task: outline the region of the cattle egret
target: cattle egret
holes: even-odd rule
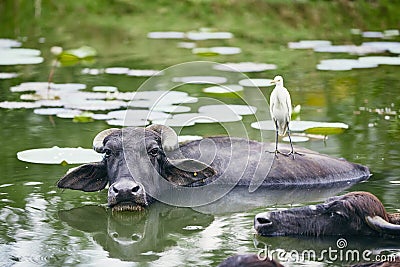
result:
[[[271,82],[271,84],[275,84],[275,87],[270,96],[270,111],[271,117],[275,125],[276,133],[276,139],[275,137],[276,144],[274,152],[276,156],[279,153],[288,156],[291,154],[295,154],[292,143],[290,135],[289,123],[291,118],[292,109],[291,98],[289,93],[287,89],[283,85],[283,78],[280,76],[276,76]],[[286,134],[287,131],[291,147],[291,151],[286,154],[283,153],[278,150],[278,135],[283,136]]]

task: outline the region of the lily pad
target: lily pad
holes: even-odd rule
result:
[[[325,135],[323,134],[321,129],[321,132],[307,132],[308,129],[319,128],[325,128],[326,132],[331,131],[331,127],[333,129],[347,129],[349,125],[342,123],[319,122],[313,121],[291,121],[289,125],[291,131],[298,132],[304,132],[316,134],[320,134]],[[272,120],[267,120],[265,121],[253,122],[251,125],[252,128],[263,130],[268,130],[275,131],[275,126]],[[336,130],[332,130],[333,133]]]
[[[177,45],[177,47],[182,48],[188,49],[192,49],[196,47],[196,43],[192,42],[179,42]]]
[[[170,118],[172,116],[166,113],[157,111],[141,110],[133,110],[129,109],[127,110],[121,110],[109,112],[107,115],[115,119],[120,120],[128,120],[137,121],[141,120],[143,121],[148,120],[153,121],[153,120]]]
[[[342,133],[348,128],[346,124],[346,127],[328,127],[330,126],[316,127],[310,128],[304,131],[309,134],[327,135],[340,134]]]
[[[206,56],[223,55],[232,55],[241,53],[241,49],[237,47],[212,47],[208,48],[193,48],[192,53],[194,54]]]
[[[239,63],[230,63],[216,64],[213,68],[217,70],[223,71],[236,72],[260,72],[268,70],[274,70],[278,67],[274,64],[259,63],[247,62],[243,62]]]
[[[181,113],[188,112],[192,109],[190,107],[186,106],[178,105],[180,106],[174,105],[157,105],[151,108],[152,111],[157,111],[169,113]]]
[[[272,86],[271,82],[274,80],[270,79],[243,79],[239,81],[239,83],[240,85],[246,87],[265,87]]]
[[[104,69],[88,68],[84,68],[81,72],[82,74],[97,75],[104,73],[105,70]]]
[[[206,93],[222,94],[233,93],[241,91],[243,91],[243,87],[239,85],[234,85],[234,84],[232,85],[214,86],[208,87],[203,89],[202,91]]]
[[[39,56],[41,51],[33,49],[17,48],[0,48],[0,65],[16,65],[35,64],[39,64],[43,62],[44,60],[43,58]]]
[[[400,31],[397,29],[388,29],[390,30],[385,30],[383,33],[385,38],[386,37],[395,37],[400,35]]]
[[[73,101],[64,104],[64,107],[72,109],[79,109],[89,111],[100,111],[118,109],[122,108],[127,106],[126,102],[117,100],[106,101],[102,100],[84,100],[82,101]]]
[[[10,79],[18,77],[20,75],[17,73],[10,73],[0,72],[0,79]]]
[[[339,53],[348,53],[354,55],[362,55],[374,53],[384,53],[385,51],[386,50],[380,47],[369,46],[365,46],[361,45],[362,46],[350,45],[335,45],[333,46],[327,46],[317,47],[313,50],[317,52]]]
[[[147,38],[154,39],[182,39],[185,37],[185,33],[181,32],[173,31],[167,31],[163,32],[150,32],[147,34]]]
[[[227,80],[227,78],[218,76],[186,76],[182,77],[174,77],[172,80],[173,82],[189,84],[222,84],[226,82]]]
[[[301,40],[303,41],[295,42],[290,42],[288,43],[288,47],[292,49],[313,49],[317,47],[325,46],[329,46],[331,45],[331,41],[323,40]]]
[[[5,48],[16,47],[20,47],[22,45],[21,42],[17,41],[12,39],[0,38],[0,48]]]
[[[110,67],[105,69],[105,73],[110,74],[126,74],[128,73],[130,69],[125,67]]]
[[[186,38],[190,40],[199,40],[218,39],[229,39],[233,38],[233,34],[229,32],[190,32],[186,33]]]
[[[157,76],[162,74],[163,73],[158,70],[152,70],[148,69],[148,70],[131,69],[126,73],[128,76],[141,77],[146,77]]]
[[[49,83],[47,82],[25,82],[27,83],[22,83],[19,85],[11,87],[10,90],[12,92],[22,92],[37,91],[48,90]],[[54,85],[51,82],[50,86]]]
[[[369,68],[374,68],[378,66],[378,65],[372,62],[362,61],[354,59],[330,59],[326,60],[321,60],[320,64],[317,65],[317,69],[320,70],[345,71],[350,70],[352,69]]]
[[[291,136],[291,139],[293,143],[304,142],[310,141],[309,140],[309,138],[305,136]],[[290,142],[289,137],[287,136],[283,137],[282,140],[286,142]]]
[[[65,104],[62,101],[58,100],[47,100],[43,99],[35,102],[38,104],[42,107],[61,107]]]
[[[98,153],[91,149],[85,149],[80,147],[76,148],[62,148],[55,146],[51,148],[45,148],[33,149],[22,151],[17,153],[17,158],[22,161],[34,163],[47,164],[62,164],[64,161],[68,164],[80,164],[94,162],[98,162],[102,160],[102,155]]]
[[[359,61],[366,64],[368,63],[369,64],[388,65],[400,65],[400,57],[379,56],[369,56],[367,57],[361,57],[360,56]]]
[[[118,91],[118,88],[114,86],[95,86],[91,89],[95,92],[114,92]]]
[[[60,113],[74,113],[75,111],[71,109],[59,108],[41,108],[39,109],[35,109],[33,112],[38,115],[56,115]]]
[[[388,50],[388,51],[395,48],[399,48],[400,46],[400,42],[390,42],[378,41],[376,42],[364,42],[363,41],[362,46],[372,47],[380,49]]]
[[[207,105],[199,108],[199,113],[208,114],[224,113],[228,113],[232,112],[238,115],[248,115],[255,114],[257,109],[257,108],[253,106],[243,105]]]
[[[157,120],[153,121],[154,124],[160,124],[167,125],[173,127],[188,126],[192,126],[197,123],[212,123],[233,122],[242,120],[242,116],[235,113],[229,108],[224,109],[225,112],[213,113],[209,112],[189,113],[178,114],[174,115],[170,118]]]
[[[91,117],[95,120],[110,120],[113,118],[109,116],[110,115],[104,114],[93,114]]]
[[[130,127],[136,127],[145,126],[149,124],[150,122],[146,120],[121,120],[116,119],[112,120],[108,120],[106,121],[108,125],[113,126]]]
[[[383,38],[384,36],[385,35],[381,32],[373,31],[366,31],[362,33],[362,37],[367,38]]]
[[[0,108],[9,109],[31,109],[40,107],[40,104],[33,102],[18,102],[6,101],[4,102],[0,102]]]
[[[67,119],[73,119],[74,117],[79,115],[83,113],[82,112],[81,110],[64,110],[64,111],[57,113],[56,116],[60,118]]]

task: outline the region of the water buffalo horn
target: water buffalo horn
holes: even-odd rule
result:
[[[377,216],[372,217],[370,216],[366,216],[366,220],[369,226],[375,230],[382,233],[392,235],[400,235],[400,225],[394,224],[387,221],[382,218],[383,217]]]
[[[154,131],[160,134],[161,138],[162,146],[165,151],[172,151],[178,148],[179,146],[178,141],[178,137],[174,130],[168,126],[156,124],[154,124],[147,127],[146,128]]]
[[[100,153],[104,153],[103,148],[103,141],[105,137],[118,130],[121,130],[117,128],[110,128],[105,130],[104,130],[98,133],[93,140],[93,148],[96,152]]]

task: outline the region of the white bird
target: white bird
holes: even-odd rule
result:
[[[291,154],[295,154],[292,143],[290,135],[289,123],[291,119],[292,109],[291,98],[289,93],[287,89],[283,85],[283,78],[280,76],[276,76],[271,82],[271,84],[275,84],[275,87],[270,96],[270,113],[273,121],[275,125],[276,133],[276,144],[274,152],[276,156],[278,152],[279,153],[288,156]],[[278,149],[278,133],[281,137],[286,134],[287,131],[291,147],[291,151],[287,154],[282,153]]]

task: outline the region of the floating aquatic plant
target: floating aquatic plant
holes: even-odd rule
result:
[[[244,86],[232,84],[234,85],[211,86],[211,87],[204,88],[202,91],[206,93],[220,94],[224,94],[235,93],[241,91],[243,91],[243,87]]]
[[[226,77],[214,76],[185,76],[183,77],[175,77],[171,80],[174,82],[180,83],[195,84],[222,84],[228,81]]]
[[[240,85],[246,87],[266,87],[274,85],[270,82],[272,82],[272,79],[243,79],[239,81],[239,83]]]
[[[19,47],[22,45],[21,42],[17,41],[12,39],[0,38],[0,48],[4,48]]]
[[[289,126],[291,131],[298,132],[305,132],[311,134],[327,135],[340,133],[347,129],[348,129],[348,125],[343,123],[334,122],[327,122],[305,121],[291,121]],[[253,122],[251,125],[252,128],[263,130],[268,130],[275,131],[275,126],[273,120],[268,120],[264,121]]]
[[[194,40],[198,41],[200,40],[219,39],[229,39],[233,38],[233,34],[229,32],[211,32],[207,30],[208,31],[194,32],[195,31],[186,33],[185,37],[190,40]]]
[[[181,32],[173,31],[167,31],[163,32],[150,32],[147,34],[147,38],[154,39],[182,39],[185,37],[185,33]]]
[[[306,142],[309,141],[309,137],[305,136],[300,136],[292,135],[291,137],[291,141],[294,143],[302,142]],[[286,142],[290,142],[289,137],[287,136],[283,137],[282,140]]]
[[[3,101],[5,102],[0,102],[0,108],[9,109],[31,109],[40,107],[40,104],[33,102],[21,102],[7,101]]]
[[[20,75],[17,73],[12,73],[0,72],[0,79],[10,79],[18,77]]]
[[[87,46],[83,46],[75,49],[71,49],[63,51],[57,55],[57,61],[64,65],[69,65],[77,63],[81,61],[89,61],[94,59],[97,55],[97,51],[93,47]]]
[[[223,71],[234,72],[260,72],[268,70],[274,70],[278,67],[274,64],[259,63],[247,62],[242,62],[238,63],[230,63],[216,64],[213,68],[217,70]]]
[[[321,60],[320,64],[317,65],[317,69],[320,70],[342,71],[345,71],[353,69],[370,68],[374,68],[378,66],[378,65],[372,62],[364,62],[360,60],[352,59],[329,59],[327,60]]]
[[[238,115],[248,115],[255,114],[257,109],[257,108],[253,106],[243,105],[206,105],[204,106],[203,106],[198,109],[199,113],[207,114],[222,113],[230,113],[232,112]]]
[[[41,52],[40,51],[36,49],[18,48],[0,48],[0,65],[18,65],[35,64],[39,64],[43,62],[45,60],[41,57],[40,56]]]
[[[63,163],[72,164],[80,164],[93,162],[97,162],[102,160],[102,155],[96,152],[92,149],[85,149],[80,147],[76,148],[62,148],[55,146],[51,148],[43,148],[33,149],[17,152],[17,158],[22,161],[33,163],[48,164],[65,164]]]
[[[317,47],[328,46],[332,45],[331,41],[323,40],[302,40],[298,42],[290,42],[288,43],[288,47],[292,49],[313,49]]]
[[[191,53],[204,56],[228,55],[232,55],[241,53],[241,49],[237,47],[216,47],[204,48],[198,47],[200,48],[193,48]]]

